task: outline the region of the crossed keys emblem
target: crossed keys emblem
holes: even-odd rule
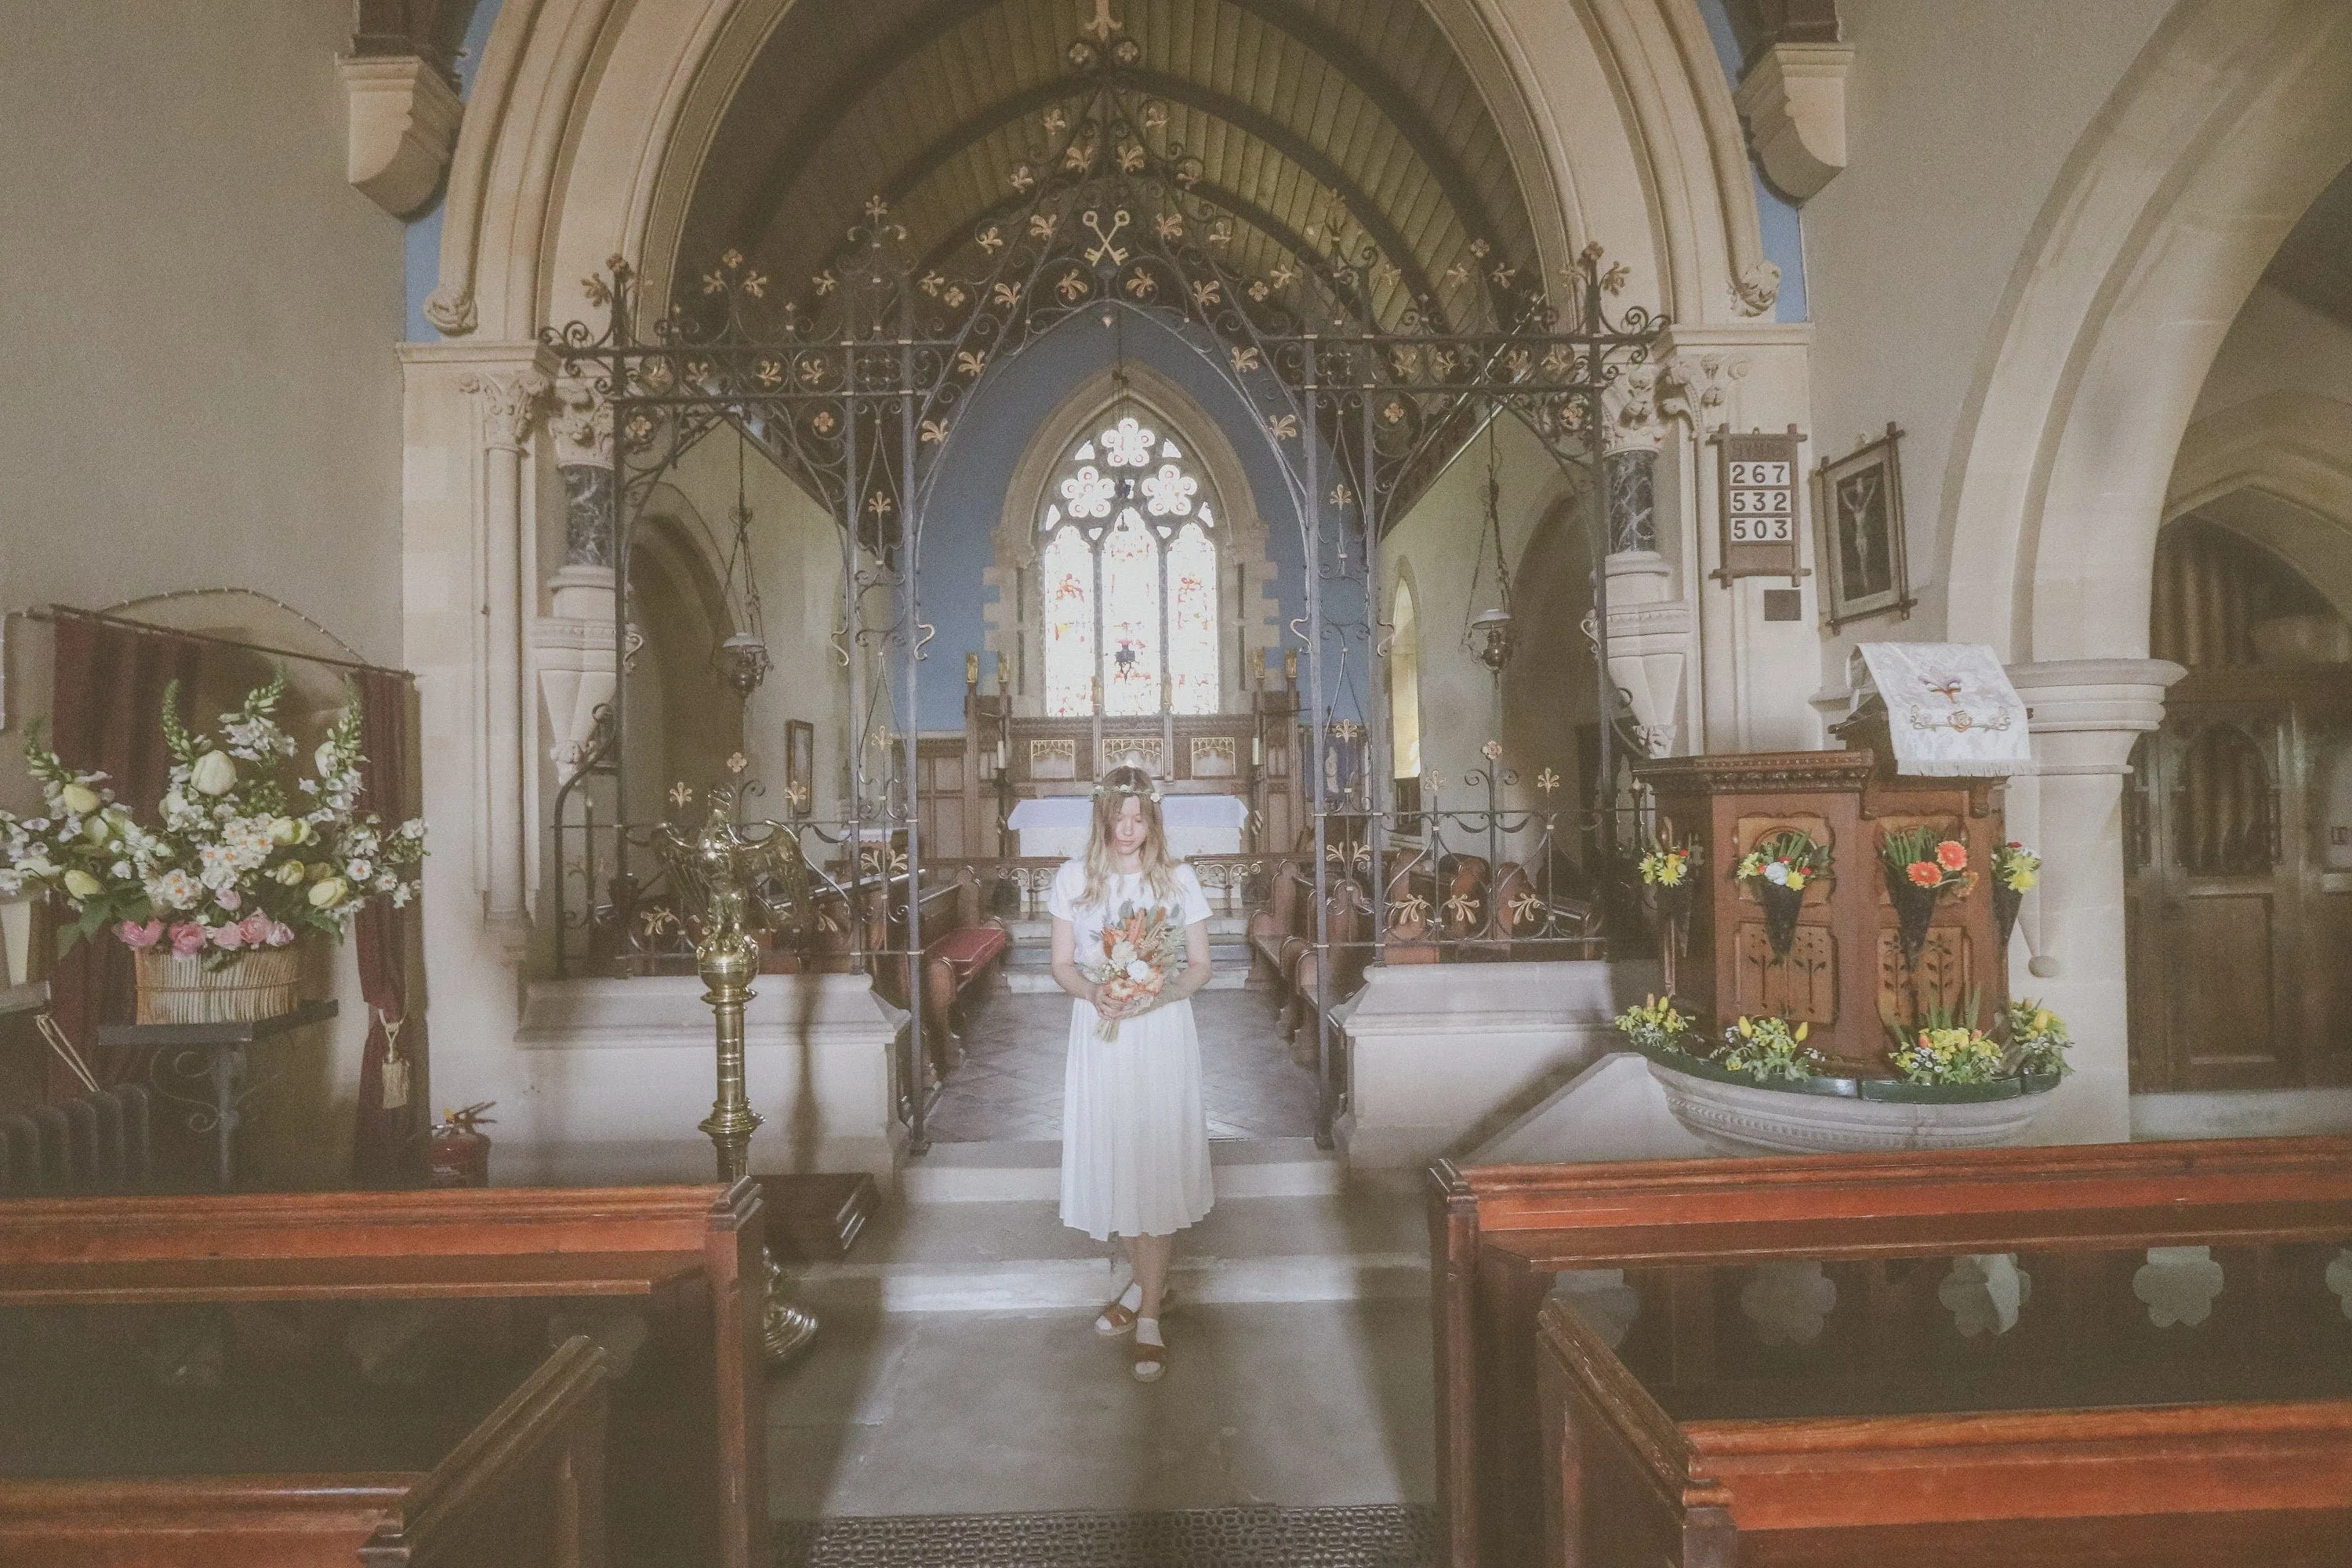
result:
[[[1098,210],[1090,208],[1082,215],[1082,224],[1097,237],[1099,243],[1085,252],[1088,263],[1099,267],[1107,260],[1114,267],[1123,265],[1129,256],[1129,249],[1116,244],[1117,237],[1129,226],[1130,215],[1125,208],[1115,211],[1108,233],[1101,226],[1101,216]]]

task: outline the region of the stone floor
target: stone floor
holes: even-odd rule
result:
[[[994,994],[971,1005],[965,1034],[966,1055],[929,1114],[928,1130],[932,1141],[946,1142],[1059,1139],[1065,1058],[1071,1002],[1061,994]],[[1202,1046],[1204,1105],[1213,1139],[1310,1136],[1316,1129],[1315,1074],[1292,1064],[1280,1025],[1281,1003],[1272,991],[1214,990],[1200,993],[1191,1001]]]
[[[1132,1380],[1126,1343],[1096,1336],[1088,1312],[830,1313],[808,1358],[772,1381],[769,1403],[772,1514],[788,1520],[1018,1513],[1070,1510],[1123,1513],[1269,1505],[1293,1510],[1428,1504],[1433,1498],[1432,1366],[1425,1299],[1187,1306],[1169,1315],[1170,1367],[1156,1385]]]

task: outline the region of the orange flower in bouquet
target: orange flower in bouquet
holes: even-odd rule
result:
[[[1186,963],[1184,927],[1175,912],[1158,906],[1139,907],[1129,901],[1101,931],[1097,954],[1080,967],[1088,979],[1101,986],[1101,1000],[1130,1016],[1150,1010]],[[1098,1020],[1097,1037],[1108,1042],[1118,1037],[1120,1018]]]

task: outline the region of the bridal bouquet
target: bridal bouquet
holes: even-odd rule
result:
[[[28,818],[0,811],[0,894],[55,889],[79,916],[65,940],[89,939],[106,930],[133,952],[163,951],[218,965],[243,950],[286,947],[305,931],[340,937],[364,900],[379,895],[403,905],[414,895],[416,868],[425,852],[422,821],[389,824],[360,809],[360,714],[356,702],[344,709],[314,752],[310,776],[289,778],[297,744],[275,718],[286,685],[282,672],[222,717],[218,736],[187,730],[179,720],[177,682],[165,692],[161,726],[173,765],[152,826],[140,823],[109,786],[106,773],[72,771],[33,733],[26,745],[27,766],[42,786],[45,810]]]
[[[1099,955],[1080,969],[1088,980],[1102,986],[1105,1001],[1124,1005],[1142,999],[1144,1005],[1134,1011],[1148,1011],[1168,984],[1187,964],[1183,925],[1158,905],[1139,909],[1129,901],[1101,931]],[[1097,1024],[1098,1037],[1106,1042],[1117,1039],[1121,1019],[1103,1019]]]

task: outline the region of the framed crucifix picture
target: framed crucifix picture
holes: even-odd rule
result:
[[[1828,594],[1826,621],[1832,629],[1845,623],[1891,613],[1905,616],[1916,604],[1908,583],[1902,495],[1897,450],[1901,429],[1890,422],[1884,437],[1866,442],[1843,458],[1825,461],[1815,469],[1817,530]]]
[[[785,722],[786,802],[793,816],[805,818],[812,814],[814,800],[814,725],[809,721],[788,719]]]

